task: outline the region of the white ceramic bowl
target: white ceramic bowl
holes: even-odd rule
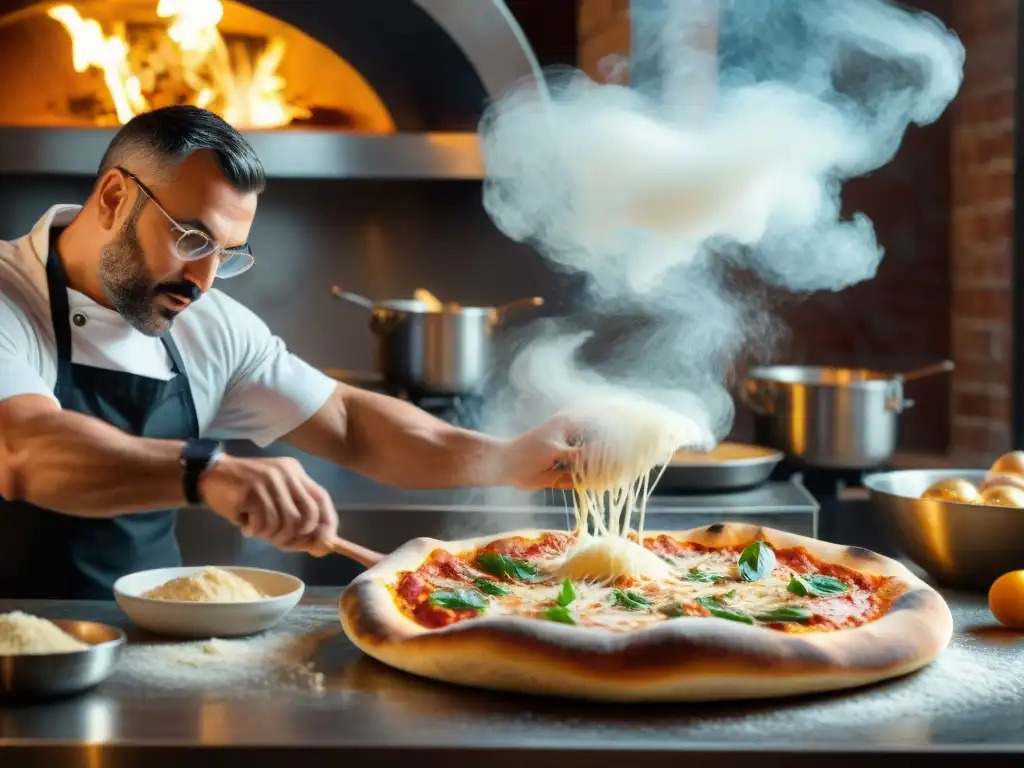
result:
[[[149,569],[124,576],[115,582],[113,589],[117,603],[129,618],[139,627],[155,634],[178,637],[199,638],[242,636],[258,633],[275,626],[301,599],[305,586],[300,579],[285,573],[255,568],[232,566],[216,566],[244,578],[269,598],[254,601],[217,603],[162,600],[142,597],[144,593],[175,578],[192,576],[203,571],[207,566]]]

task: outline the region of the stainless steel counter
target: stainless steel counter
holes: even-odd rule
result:
[[[341,633],[335,606],[340,588],[313,588],[280,628],[287,635],[310,637],[311,659],[323,677],[323,690],[312,690],[285,675],[273,684],[241,674],[232,682],[225,666],[207,677],[184,662],[144,662],[148,638],[134,630],[114,603],[19,603],[17,608],[52,618],[71,617],[115,623],[130,630],[129,652],[115,676],[93,692],[69,701],[0,709],[0,766],[80,766],[84,768],[226,765],[227,759],[333,768],[361,759],[374,766],[408,766],[410,759],[439,758],[447,768],[466,766],[589,766],[615,761],[632,768],[667,765],[748,766],[756,752],[756,766],[862,765],[869,755],[873,766],[915,764],[914,755],[931,764],[943,752],[984,754],[987,767],[1024,761],[1024,635],[999,631],[987,611],[983,595],[946,593],[956,618],[956,636],[949,650],[933,665],[917,675],[858,691],[796,700],[715,705],[659,706],[594,705],[461,689],[425,681],[393,671],[362,656]],[[0,613],[16,606],[0,600]]]

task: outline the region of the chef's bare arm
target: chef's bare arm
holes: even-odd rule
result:
[[[134,511],[177,507],[185,504],[179,456],[183,442],[135,437],[92,417],[61,409],[52,399],[39,395],[22,395],[0,401],[0,496],[9,501],[26,501],[36,506],[81,516],[110,517]]]
[[[339,383],[333,395],[315,415],[282,439],[297,448],[350,469],[381,483],[409,489],[432,489],[499,484],[504,480],[502,461],[506,444],[501,440],[476,432],[455,427],[404,401]]]

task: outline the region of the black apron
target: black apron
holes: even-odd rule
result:
[[[76,517],[0,498],[0,598],[91,599],[112,599],[112,584],[121,576],[140,570],[181,565],[181,558],[174,531],[178,510],[151,511],[101,519]],[[174,376],[167,381],[72,363],[72,347],[66,275],[56,246],[59,230],[53,229],[46,269],[51,313],[57,345],[57,374],[55,394],[63,409],[92,416],[127,433],[148,438],[185,440],[199,437],[197,414],[180,354],[169,332],[160,337],[173,363]],[[75,313],[75,324],[89,322],[84,314]]]

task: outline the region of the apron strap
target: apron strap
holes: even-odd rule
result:
[[[49,299],[51,315],[56,341],[58,361],[71,361],[71,335],[69,321],[69,306],[67,292],[67,282],[66,275],[57,246],[57,240],[62,229],[53,228],[50,232],[50,241],[46,264],[46,272],[48,283]]]
[[[173,339],[169,330],[160,336],[160,338],[171,359],[174,372],[178,375],[183,377],[187,376],[184,364],[177,346]]]

